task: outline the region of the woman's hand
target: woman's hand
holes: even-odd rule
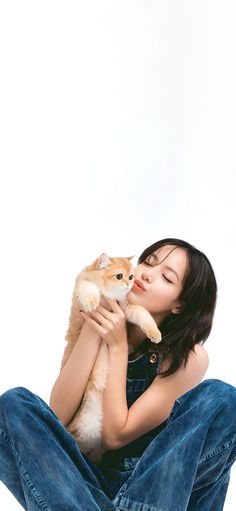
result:
[[[116,300],[115,300],[102,296],[103,302],[107,302],[107,307],[100,305],[96,308],[96,310],[89,313],[81,312],[86,321],[100,334],[101,338],[105,341],[109,348],[122,345],[127,343],[127,339],[126,320],[125,315],[123,311],[120,307]]]

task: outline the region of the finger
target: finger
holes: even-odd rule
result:
[[[96,309],[97,310],[92,311],[89,313],[90,317],[95,318],[101,323],[104,325],[102,326],[106,328],[110,326],[110,322],[111,318],[109,317],[106,318],[105,316]],[[107,309],[104,309],[108,316],[109,313],[111,317],[112,316],[114,315],[105,310]]]
[[[105,298],[110,306],[111,306],[113,312],[118,312],[120,311],[120,307],[117,302],[116,300],[106,297]]]
[[[115,314],[114,313],[104,307],[105,306],[99,305],[94,312],[98,312],[102,314],[101,315],[105,318],[109,320],[113,318],[111,317]]]
[[[118,301],[113,299],[109,299],[109,301],[110,305],[113,310],[113,312],[119,315],[119,316],[123,316],[124,315],[124,311],[123,310],[120,306]]]
[[[92,318],[87,314],[83,312],[81,312],[82,315],[89,324],[102,336],[103,336],[107,333],[105,329],[100,325]]]
[[[102,299],[100,303],[100,306],[102,306],[106,308],[107,305],[107,309],[109,312],[113,312],[109,303],[107,297],[106,298],[103,294],[102,297]]]

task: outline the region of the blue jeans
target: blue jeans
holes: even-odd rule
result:
[[[0,398],[0,478],[24,508],[29,511],[114,511],[118,509],[132,511],[222,511],[230,478],[230,469],[236,458],[236,387],[217,379],[207,379],[176,400],[169,417],[163,424],[156,428],[154,438],[151,432],[143,436],[143,443],[138,439],[120,449],[106,452],[101,462],[95,464],[82,454],[73,438],[50,408],[40,397],[23,387],[19,387],[8,390]],[[143,390],[142,381],[147,387],[153,378],[156,365],[147,370],[147,355],[140,358],[138,370],[145,369],[145,378],[128,378],[129,382],[134,384],[134,395],[129,400],[129,406]]]

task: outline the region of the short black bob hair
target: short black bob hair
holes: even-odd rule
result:
[[[184,367],[186,366],[190,350],[194,351],[194,344],[204,344],[211,331],[217,296],[217,284],[213,269],[206,255],[187,242],[179,239],[171,238],[165,238],[147,247],[140,256],[137,264],[143,263],[147,257],[159,248],[168,245],[174,245],[186,249],[188,260],[188,265],[183,282],[183,288],[179,296],[180,301],[184,304],[183,307],[178,314],[171,313],[158,325],[162,334],[162,341],[156,345],[147,338],[139,347],[140,352],[145,347],[162,354],[162,361],[169,355],[171,359],[171,363],[167,370],[157,373],[161,377],[166,377],[175,372],[184,360]]]

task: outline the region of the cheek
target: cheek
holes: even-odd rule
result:
[[[170,289],[166,284],[161,277],[160,277],[157,282],[155,287],[152,291],[153,296],[161,297],[162,296],[163,298],[169,296],[170,294]]]
[[[174,293],[172,289],[168,286],[168,288],[163,282],[159,282],[158,289],[153,290],[152,293],[148,294],[147,299],[147,300],[150,304],[153,303],[159,303],[160,305],[165,307],[167,305],[172,301]]]

